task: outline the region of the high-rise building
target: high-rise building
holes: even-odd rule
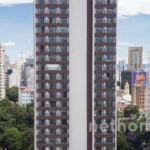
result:
[[[5,46],[1,44],[0,45],[0,99],[3,99],[5,96]]]
[[[23,65],[22,70],[22,75],[21,84],[28,87],[28,88],[32,87],[30,88],[34,88],[34,59],[31,55],[30,57],[28,57]]]
[[[20,72],[15,68],[13,68],[12,71],[12,73],[8,75],[8,80],[9,82],[8,87],[14,87],[12,86],[20,87]]]
[[[5,55],[5,69],[7,70],[8,69],[10,64],[10,60],[8,55]]]
[[[5,87],[8,87],[9,85],[9,77],[10,69],[9,71],[10,63],[9,56],[7,55],[5,55]]]
[[[100,124],[109,124],[115,120],[115,83],[116,49],[116,0],[35,0],[35,59],[35,69],[36,79],[35,84],[36,88],[35,113],[36,111],[35,119],[36,125],[35,149],[38,150],[115,150],[115,131],[109,125],[109,128],[99,128]],[[94,124],[98,127],[96,131],[94,129]],[[91,125],[93,125],[91,130],[90,131]]]
[[[137,70],[142,69],[143,61],[143,47],[130,47],[128,53],[128,69]]]

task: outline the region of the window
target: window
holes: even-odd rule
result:
[[[96,18],[96,23],[102,23],[102,18]]]
[[[50,9],[49,10],[50,15],[51,14],[55,14],[56,13],[56,9],[52,8]]]
[[[116,32],[116,28],[112,27],[108,27],[107,30],[108,33],[115,33]]]
[[[59,27],[59,32],[62,33],[68,33],[69,30],[68,27]]]
[[[40,49],[41,52],[44,52],[44,46],[41,46]]]
[[[95,33],[102,33],[102,27],[96,27],[95,29]]]
[[[60,42],[65,43],[69,42],[68,41],[68,37],[60,37]]]
[[[63,4],[68,4],[68,0],[60,0],[60,3]]]
[[[107,42],[116,42],[116,38],[114,37],[108,37],[107,40]]]
[[[44,4],[44,1],[42,0],[38,0],[38,2],[36,3],[40,4]]]
[[[40,8],[36,11],[38,11],[38,13],[44,13],[44,9],[42,8]]]
[[[45,37],[37,37],[37,42],[45,42]]]
[[[40,33],[44,33],[44,27],[37,27],[37,32]]]
[[[49,51],[51,52],[55,52],[56,50],[56,46],[49,46]]]
[[[38,23],[44,23],[44,17],[38,17]]]
[[[115,18],[107,18],[107,23],[115,23]]]
[[[52,4],[59,4],[59,1],[53,0],[49,0],[49,3]]]
[[[56,27],[50,27],[49,30],[50,33],[56,33]]]
[[[49,41],[53,43],[57,42],[56,41],[56,37],[49,37]]]
[[[48,18],[50,19],[50,23],[56,23],[56,19],[57,18],[53,17]]]
[[[61,19],[61,23],[68,23],[68,18],[64,17],[62,18]]]
[[[62,8],[61,10],[60,8],[60,13],[63,14],[64,14],[68,13],[68,9]]]
[[[96,9],[96,13],[101,14],[103,12],[102,9]]]

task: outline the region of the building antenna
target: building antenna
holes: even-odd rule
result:
[[[22,50],[21,53],[21,60],[22,58],[23,54],[22,56]]]

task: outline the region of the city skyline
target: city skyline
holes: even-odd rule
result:
[[[0,3],[0,16],[1,20],[0,27],[1,25],[0,32],[1,32],[0,37],[0,42],[5,45],[6,45],[6,54],[10,56],[11,56],[10,59],[13,63],[16,59],[16,57],[21,51],[24,53],[33,52],[33,0],[1,0]],[[121,59],[126,59],[127,61],[128,51],[128,47],[137,46],[142,46],[144,51],[144,63],[148,62],[147,61],[147,55],[150,50],[149,38],[150,30],[146,30],[150,27],[150,19],[148,19],[150,16],[150,12],[149,8],[144,6],[148,6],[150,2],[147,0],[142,1],[138,0],[132,0],[134,1],[126,0],[118,0],[118,6],[117,39],[117,61]],[[23,14],[24,17],[22,18],[21,19],[22,15],[15,16],[18,14]]]

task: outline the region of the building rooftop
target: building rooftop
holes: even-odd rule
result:
[[[26,87],[20,87],[20,91],[23,93],[34,93],[34,90],[32,89],[30,89]]]

